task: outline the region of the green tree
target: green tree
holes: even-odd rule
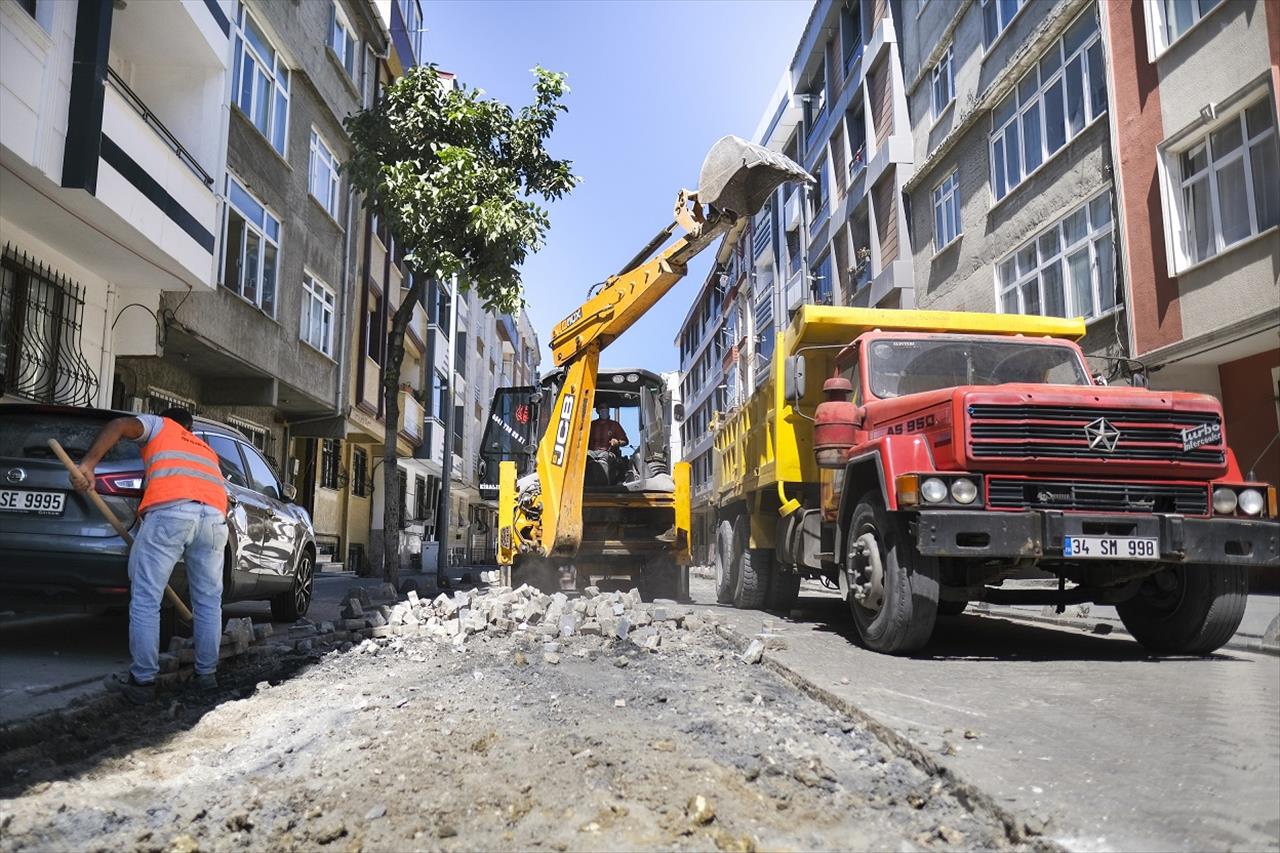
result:
[[[398,583],[400,512],[396,474],[396,440],[399,415],[398,393],[406,330],[415,304],[421,301],[427,277],[445,280],[457,276],[463,288],[474,287],[490,311],[515,312],[524,304],[519,268],[528,254],[540,250],[550,221],[537,200],[557,200],[579,183],[568,160],[556,160],[543,148],[565,106],[560,99],[569,91],[562,74],[535,67],[534,101],[518,111],[476,89],[449,85],[432,65],[416,66],[384,90],[376,105],[344,120],[354,151],[343,170],[371,208],[390,228],[415,274],[390,323],[383,387],[385,420],[384,453],[383,575],[389,582]]]

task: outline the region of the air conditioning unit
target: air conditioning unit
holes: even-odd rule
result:
[[[794,191],[788,198],[785,203],[784,210],[784,226],[786,231],[794,231],[800,228],[801,222],[801,199],[802,193],[799,191]]]

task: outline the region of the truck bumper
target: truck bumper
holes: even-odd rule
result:
[[[1031,559],[1047,561],[1062,560],[1064,536],[1103,535],[1158,538],[1162,563],[1178,563],[1280,567],[1280,521],[1221,518],[1188,518],[1176,515],[1099,515],[1038,511],[1018,513],[938,510],[919,512],[914,527],[919,552],[929,556],[987,559]]]

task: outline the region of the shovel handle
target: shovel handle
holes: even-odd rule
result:
[[[134,541],[130,533],[98,493],[91,489],[85,494],[101,514],[128,545],[132,546]],[[76,479],[82,476],[75,463],[56,439],[50,438],[47,443],[53,453],[68,470],[73,488]],[[190,623],[194,620],[191,611],[171,587],[166,584],[164,594],[166,599],[176,610],[179,617],[186,623]]]

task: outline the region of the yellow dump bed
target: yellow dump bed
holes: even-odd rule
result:
[[[799,309],[788,326],[778,334],[769,373],[743,405],[723,418],[714,434],[717,459],[715,491],[722,503],[779,483],[817,483],[818,470],[814,460],[812,442],[812,415],[821,398],[822,381],[832,373],[832,366],[839,349],[870,330],[991,335],[1022,335],[1077,340],[1085,334],[1084,320],[1011,314],[837,307],[806,305]],[[805,354],[809,379],[806,397],[795,407],[785,401],[783,394],[786,357],[795,354]]]

